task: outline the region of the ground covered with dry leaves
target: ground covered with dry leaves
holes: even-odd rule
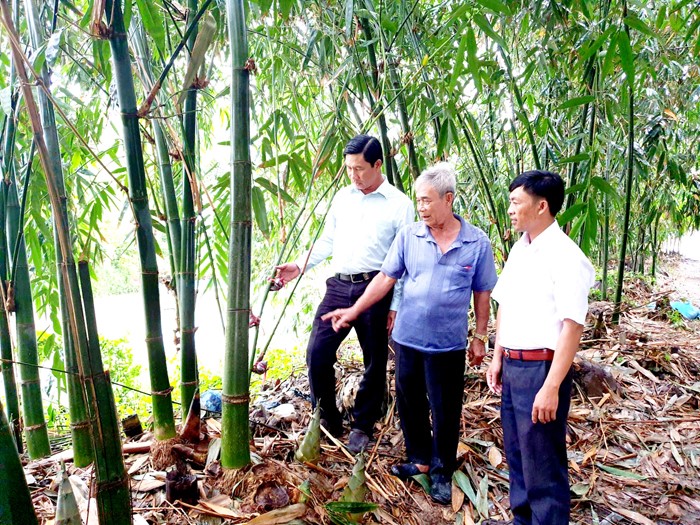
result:
[[[679,321],[668,305],[671,299],[687,298],[700,305],[700,261],[674,259],[666,262],[666,270],[653,290],[641,281],[631,282],[626,291],[629,303],[618,327],[611,324],[611,303],[594,302],[590,305],[589,322],[575,366],[575,385],[569,421],[569,457],[572,491],[572,523],[602,525],[700,523],[700,413],[698,405],[700,390],[700,321]],[[322,456],[316,465],[294,461],[294,451],[309,422],[311,412],[306,379],[302,369],[287,381],[270,383],[253,402],[251,417],[254,466],[236,474],[224,473],[213,457],[220,427],[216,418],[205,419],[201,428],[206,437],[187,464],[199,478],[199,501],[168,503],[164,494],[165,474],[144,449],[150,440],[148,433],[137,440],[126,459],[131,478],[135,523],[232,524],[331,523],[325,504],[338,499],[348,481],[355,459],[334,438],[323,436]],[[377,509],[360,518],[364,523],[407,524],[477,523],[485,517],[508,518],[508,476],[499,417],[500,400],[488,392],[484,374],[488,361],[479,369],[468,369],[463,408],[459,473],[453,487],[453,503],[450,508],[431,503],[420,480],[404,483],[389,474],[389,467],[403,458],[403,445],[392,394],[388,394],[386,418],[377,426],[376,439],[366,458],[367,500],[377,504]],[[45,525],[54,523],[58,463],[55,458],[25,465],[38,514]],[[360,376],[359,364],[342,359],[338,369],[339,402],[347,409]],[[86,514],[94,514],[95,504],[87,495],[93,469],[77,469],[68,464],[76,492]]]

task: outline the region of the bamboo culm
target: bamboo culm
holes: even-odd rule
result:
[[[228,31],[231,48],[231,113],[233,120],[231,126],[232,163],[231,168],[231,212],[227,316],[223,386],[222,435],[221,463],[224,468],[241,468],[250,463],[248,411],[249,413],[249,376],[248,345],[250,301],[251,239],[252,223],[251,202],[252,168],[250,156],[250,102],[249,71],[246,67],[248,56],[247,31],[243,0],[227,0]]]
[[[121,0],[106,0],[106,11],[110,46],[112,51],[113,71],[122,119],[125,153],[129,183],[129,197],[135,214],[137,246],[139,250],[146,331],[146,338],[151,386],[155,436],[158,441],[175,437],[175,430],[173,408],[162,334],[158,273],[152,224],[148,200],[141,137],[138,120],[135,92],[130,59],[124,24]]]
[[[66,377],[75,465],[82,468],[90,464],[94,459],[85,395],[77,373],[78,367],[75,345],[70,333],[70,324],[64,282],[61,276],[61,265],[74,266],[69,272],[75,273],[75,263],[72,259],[64,261],[59,245],[58,233],[54,226],[54,241],[56,248],[56,266],[61,312],[62,336],[66,369],[69,373]],[[37,94],[44,137],[52,165],[55,181],[62,209],[53,211],[66,227],[69,223],[60,147],[53,106],[49,100],[45,91],[38,89]],[[44,32],[40,21],[37,0],[25,0],[25,8],[32,44],[35,50],[41,49],[45,42]],[[50,89],[50,80],[48,71],[45,64],[40,73],[46,90]]]

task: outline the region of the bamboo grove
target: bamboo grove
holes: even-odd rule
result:
[[[139,351],[147,352],[155,436],[164,441],[176,436],[173,397],[181,399],[184,418],[198,386],[195,310],[199,289],[213,289],[226,327],[223,466],[237,468],[249,462],[247,416],[250,373],[259,366],[281,319],[264,317],[273,264],[300,255],[319,234],[329,198],[342,181],[342,145],[357,132],[369,132],[382,139],[387,180],[408,194],[419,172],[439,158],[455,163],[459,176],[458,210],[489,233],[500,263],[513,243],[507,215],[507,182],[523,169],[540,168],[561,172],[570,187],[560,223],[598,265],[602,296],[621,304],[624,277],[631,272],[654,275],[662,241],[700,226],[700,5],[691,1],[580,0],[520,2],[500,0],[433,1],[191,0],[184,2],[133,0],[2,0],[0,43],[0,166],[4,183],[0,197],[0,271],[2,275],[0,321],[5,432],[33,458],[48,455],[49,445],[39,382],[35,311],[49,314],[61,342],[77,463],[88,464],[94,457],[105,483],[118,489],[104,500],[123,505],[123,467],[103,463],[119,443],[97,443],[103,432],[116,433],[116,413],[99,414],[100,402],[110,399],[109,373],[103,370],[90,317],[89,278],[77,261],[94,267],[104,259],[105,218],[122,213],[134,226],[127,248],[138,252],[146,339]],[[164,349],[159,282],[163,277],[177,297],[180,373],[169,371]]]

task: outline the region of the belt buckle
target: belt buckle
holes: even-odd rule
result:
[[[503,352],[506,357],[510,359],[510,349],[506,348],[503,348]]]
[[[350,274],[350,277],[351,283],[355,284],[364,282],[368,280],[368,273],[366,272],[361,272],[363,273],[355,274]],[[358,280],[355,280],[356,277],[358,277]]]

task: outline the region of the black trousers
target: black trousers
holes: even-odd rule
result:
[[[396,380],[397,404],[409,462],[430,465],[431,478],[450,479],[455,468],[464,388],[464,377],[466,354],[465,349],[438,353],[426,353],[394,342],[397,353],[396,366]]]
[[[510,474],[510,503],[515,525],[569,525],[570,501],[566,444],[567,417],[570,405],[572,377],[570,371],[559,388],[559,400],[555,420],[548,423],[532,423],[531,416],[535,397],[542,386],[551,367],[551,361],[522,361],[503,357],[502,381],[503,387],[501,413],[506,456]]]
[[[316,312],[307,351],[307,364],[313,405],[320,404],[322,418],[326,419],[331,426],[340,427],[342,420],[336,404],[334,365],[337,359],[336,353],[340,345],[349,333],[350,328],[335,332],[330,321],[322,321],[321,316],[333,310],[352,306],[363,293],[371,281],[352,283],[332,277],[326,281],[326,293]],[[388,349],[387,319],[393,292],[389,292],[384,298],[364,312],[352,325],[355,329],[362,350],[365,370],[357,392],[354,406],[352,427],[359,429],[371,436],[374,424],[381,415],[381,407],[386,387],[386,373]]]

